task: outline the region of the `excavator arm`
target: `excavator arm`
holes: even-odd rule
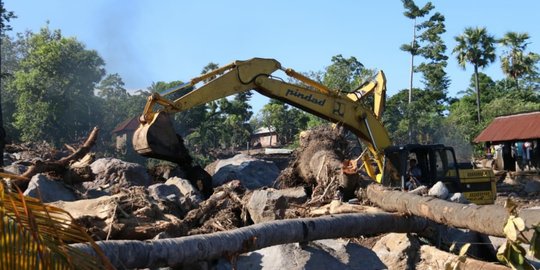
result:
[[[187,110],[194,107],[226,96],[251,90],[255,90],[264,95],[281,101],[335,123],[345,126],[362,140],[370,152],[361,156],[368,175],[379,183],[382,177],[373,170],[372,161],[377,164],[379,172],[383,172],[383,150],[391,144],[388,134],[379,119],[384,108],[385,88],[385,78],[383,73],[379,72],[375,79],[363,85],[352,93],[345,93],[333,90],[298,73],[291,69],[283,69],[279,62],[273,59],[254,58],[246,61],[238,61],[195,78],[189,82],[175,89],[171,89],[167,94],[194,86],[200,82],[205,82],[202,86],[173,101],[166,98],[156,93],[150,96],[140,119],[141,124],[134,134],[133,143],[134,149],[142,155],[177,162],[182,161],[178,158],[185,149],[181,141],[173,130],[169,115],[173,113]],[[273,72],[281,70],[288,75],[300,81],[305,85],[288,83],[272,76]],[[374,93],[374,104],[372,109],[362,104],[362,100],[370,93]],[[154,110],[157,104],[161,105],[158,110]]]

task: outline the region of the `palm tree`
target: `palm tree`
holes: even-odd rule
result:
[[[503,72],[508,76],[515,80],[517,89],[519,89],[518,79],[528,73],[535,72],[536,64],[540,59],[538,55],[534,53],[525,53],[526,48],[529,43],[527,41],[530,37],[527,33],[507,32],[502,39],[499,40],[499,43],[508,49],[501,58],[501,67]]]
[[[23,196],[22,192],[13,192],[5,188],[0,180],[0,269],[113,269],[111,264],[99,248],[86,233],[83,228],[75,224],[71,215],[62,209],[47,205],[36,199]],[[89,248],[98,256],[91,256],[68,245],[73,242],[78,243],[82,242],[89,245]],[[0,177],[17,178],[17,176],[6,173],[0,173]]]
[[[456,55],[459,64],[464,70],[467,62],[468,63],[472,64],[474,68],[477,110],[477,120],[479,124],[481,122],[480,93],[478,78],[478,68],[484,68],[495,61],[495,45],[494,47],[495,40],[494,36],[488,34],[486,28],[482,27],[477,27],[475,28],[469,27],[460,35],[455,37],[455,39],[458,43],[453,51]]]

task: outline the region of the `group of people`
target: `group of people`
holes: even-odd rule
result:
[[[526,166],[530,168],[532,155],[533,155],[533,143],[529,141],[521,142],[523,141],[517,141],[519,142],[515,142],[514,147],[513,145],[512,151],[517,162],[519,167],[523,168]]]
[[[486,153],[486,157],[489,159],[498,159],[503,158],[506,165],[506,159],[512,160],[512,163],[514,159],[517,165],[521,169],[530,169],[533,167],[538,167],[538,161],[540,153],[538,147],[538,141],[518,141],[513,143],[509,142],[498,144],[488,146]]]

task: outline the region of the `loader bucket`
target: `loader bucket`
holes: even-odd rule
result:
[[[191,166],[192,159],[187,150],[180,135],[176,134],[169,116],[166,112],[161,112],[156,114],[151,122],[143,124],[140,124],[134,134],[132,142],[135,151],[141,155],[147,157],[155,158],[170,161],[178,164],[182,166]]]

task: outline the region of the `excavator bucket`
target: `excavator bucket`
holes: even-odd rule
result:
[[[188,152],[180,135],[176,134],[168,113],[160,112],[156,114],[151,122],[140,124],[134,134],[132,143],[135,150],[141,155],[148,157],[170,161],[182,165],[191,166],[192,159]]]

